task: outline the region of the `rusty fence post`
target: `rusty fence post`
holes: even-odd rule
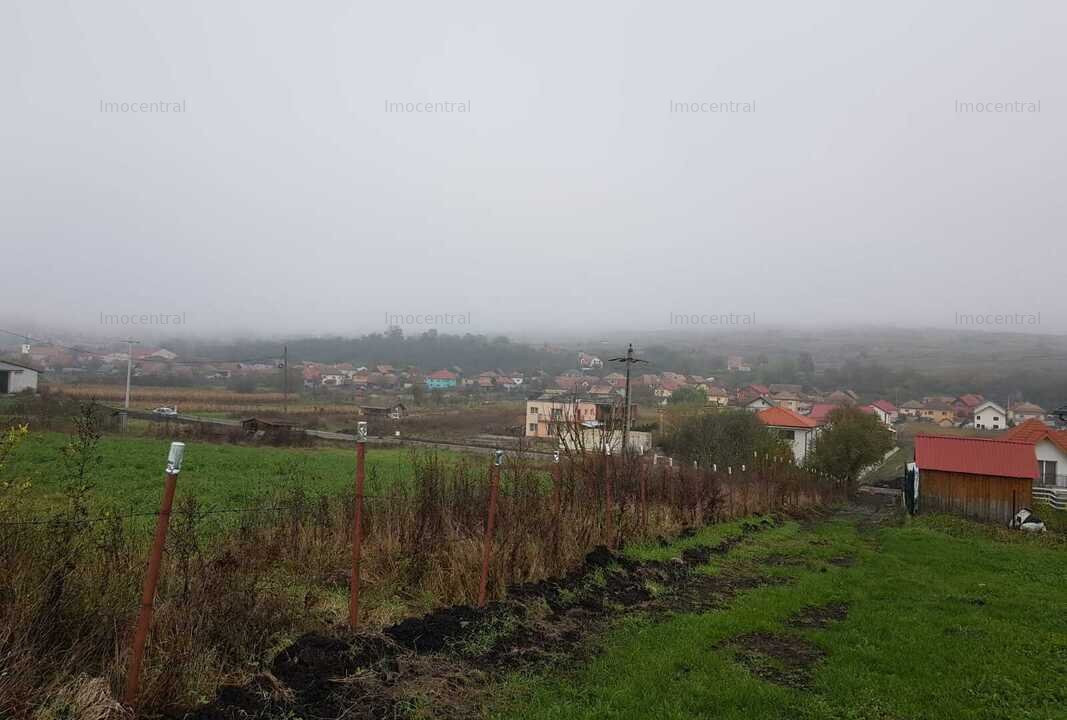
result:
[[[640,476],[639,481],[640,520],[643,535],[647,531],[648,524],[647,521],[647,477],[648,471],[647,467],[643,465],[639,467]]]
[[[355,478],[354,517],[352,533],[352,547],[349,612],[349,619],[350,627],[355,631],[359,622],[359,608],[361,549],[363,536],[362,525],[364,505],[365,462],[367,431],[367,423],[360,421],[357,426],[356,467]]]
[[[490,468],[490,484],[482,563],[482,569],[479,588],[478,603],[478,608],[484,608],[487,602],[488,580],[497,502],[500,467],[502,463],[503,450],[496,450],[493,462]]]
[[[614,549],[615,545],[614,538],[613,515],[614,517],[614,502],[612,474],[614,463],[611,453],[610,448],[606,446],[605,465],[605,527],[608,539],[607,544],[609,549]]]
[[[155,596],[162,558],[162,553],[171,513],[177,480],[181,467],[185,446],[183,442],[171,442],[165,473],[165,484],[155,533],[143,586],[142,600],[132,645],[125,697],[126,704],[132,707],[136,706],[140,689],[140,679],[144,650],[151,623]]]
[[[553,524],[553,558],[558,564],[560,555],[560,538],[562,518],[562,472],[560,464],[560,453],[557,449],[554,454],[553,463],[553,511],[554,515]]]

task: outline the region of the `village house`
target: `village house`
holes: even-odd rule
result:
[[[773,430],[784,440],[789,443],[795,459],[798,464],[803,463],[808,454],[812,450],[819,428],[816,422],[807,417],[802,416],[788,409],[779,407],[773,407],[759,411],[756,416],[764,425]]]
[[[1007,413],[1003,408],[994,402],[986,400],[975,407],[973,413],[973,420],[975,429],[982,429],[997,430],[1007,428]]]
[[[771,399],[765,396],[760,396],[745,404],[744,408],[749,411],[758,413],[763,410],[771,408],[775,406]]]
[[[738,406],[744,406],[753,400],[762,396],[767,396],[771,393],[767,386],[759,384],[750,384],[738,389],[735,395]]]
[[[555,438],[560,432],[560,425],[578,425],[588,422],[595,422],[598,418],[597,404],[589,400],[563,395],[554,396],[544,395],[537,399],[527,401],[525,431],[526,437],[547,438]]]
[[[955,410],[953,406],[943,400],[933,400],[923,404],[919,411],[919,417],[944,427],[952,427],[955,423]]]
[[[579,352],[578,359],[579,367],[583,370],[593,370],[603,368],[603,362],[599,357],[583,352]]]
[[[574,371],[568,371],[554,378],[554,383],[556,387],[562,390],[573,393],[582,393],[587,391],[592,384],[588,378]]]
[[[962,419],[970,420],[973,416],[974,410],[984,400],[983,396],[976,394],[964,394],[953,400],[951,402],[956,411],[957,416]]]
[[[622,429],[611,429],[600,427],[582,427],[575,432],[561,433],[559,439],[559,446],[561,450],[602,453],[606,452],[611,455],[621,455],[623,439]],[[631,452],[641,456],[652,448],[652,432],[631,431],[627,435],[627,443]]]
[[[707,402],[714,405],[723,406],[728,405],[730,397],[728,392],[724,389],[716,385],[709,385],[706,390]]]
[[[902,404],[899,409],[900,414],[906,416],[916,418],[921,417],[921,412],[924,404],[916,400],[911,400]]]
[[[770,399],[774,405],[785,408],[794,412],[798,411],[801,400],[797,393],[787,390],[783,390],[776,392],[772,392]]]
[[[826,402],[835,405],[855,405],[858,401],[858,395],[854,392],[850,390],[836,390],[826,397]]]
[[[887,400],[878,400],[866,405],[860,406],[861,410],[875,415],[885,424],[891,428],[898,415],[896,407]]]
[[[12,394],[24,391],[37,392],[39,376],[41,371],[37,368],[19,362],[0,360],[0,395]]]
[[[744,372],[751,372],[751,366],[747,363],[745,361],[743,357],[738,355],[730,355],[727,359],[727,369],[731,371]]]
[[[841,406],[828,403],[813,403],[806,417],[814,422],[818,425],[823,426],[829,422],[829,414]]]
[[[665,402],[667,400],[672,396],[674,392],[684,386],[683,384],[671,379],[663,379],[660,384],[653,389],[654,396]]]
[[[438,370],[426,376],[425,381],[427,389],[432,390],[441,390],[453,388],[457,387],[458,378],[457,374],[448,370]]]
[[[1024,423],[1030,420],[1036,420],[1043,421],[1045,417],[1046,413],[1043,408],[1035,404],[1027,402],[1021,402],[1009,408],[1009,419],[1017,425]]]
[[[856,406],[860,411],[877,417],[894,435],[897,431],[892,425],[888,418],[888,413],[872,404],[865,404],[863,405]]]
[[[1067,431],[1053,429],[1039,419],[1031,418],[1021,424],[998,435],[998,439],[1032,444],[1038,465],[1038,472],[1033,491],[1035,498],[1039,498],[1060,509],[1067,509]]]
[[[135,351],[134,355],[135,359],[153,359],[167,361],[174,361],[179,356],[175,353],[163,348],[158,349],[146,349],[142,352]]]

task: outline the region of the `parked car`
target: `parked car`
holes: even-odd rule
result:
[[[176,408],[173,408],[164,406],[153,409],[153,414],[161,416],[170,417],[178,416],[178,412]]]

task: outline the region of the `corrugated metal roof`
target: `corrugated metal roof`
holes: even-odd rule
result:
[[[933,470],[990,476],[1035,479],[1038,475],[1038,467],[1033,445],[1028,443],[1007,441],[994,438],[952,437],[917,435],[915,439],[915,462],[921,470]]]

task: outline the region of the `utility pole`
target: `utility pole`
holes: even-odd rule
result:
[[[124,410],[122,416],[121,428],[124,433],[128,428],[128,415],[130,395],[132,368],[132,346],[140,342],[129,338],[127,341],[128,347],[128,355],[127,371],[124,406]]]
[[[647,361],[635,358],[634,351],[632,343],[630,343],[625,357],[610,358],[609,362],[622,362],[626,364],[625,381],[625,392],[624,396],[625,408],[624,414],[625,416],[622,440],[622,451],[624,456],[628,456],[630,450],[628,440],[631,423],[631,368],[633,364],[641,362],[646,364]]]
[[[288,364],[287,343],[283,347],[283,391],[284,395],[283,404],[283,414],[287,416],[288,412]]]

